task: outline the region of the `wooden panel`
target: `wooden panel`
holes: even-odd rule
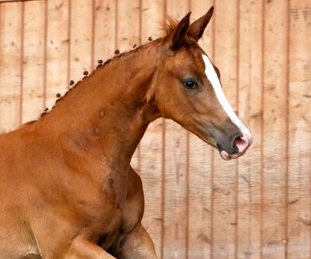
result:
[[[211,157],[212,153],[212,147],[209,146],[193,134],[189,134],[189,152],[190,156],[189,167],[189,209],[188,213],[189,217],[188,222],[188,233],[189,237],[188,258],[195,259],[210,258],[211,256],[212,233],[211,202],[211,191],[212,187],[211,183],[212,169],[212,161]],[[213,35],[214,21],[215,17],[213,17],[199,42],[200,46],[204,49],[211,59],[213,59]],[[192,12],[191,19],[192,23],[194,21],[206,13],[213,4],[214,0],[204,1],[204,3],[199,0],[190,0],[190,9]]]
[[[6,3],[21,2],[37,2],[42,0],[0,0],[0,3]]]
[[[236,237],[237,215],[236,211],[237,195],[237,173],[236,160],[227,161],[223,161],[217,151],[214,152],[213,203],[213,245],[212,252],[214,257],[223,259],[236,258]],[[221,75],[221,79],[224,91],[233,109],[237,108],[237,58],[238,51],[237,47],[238,23],[238,10],[237,2],[228,5],[226,1],[218,1],[215,4],[215,43],[214,47],[215,51],[214,58],[215,64],[219,67]]]
[[[70,79],[76,81],[81,80],[84,71],[88,71],[90,73],[92,69],[92,65],[93,43],[92,45],[93,37],[93,20],[94,0],[71,0],[70,25],[70,62],[69,75]]]
[[[263,183],[263,202],[262,257],[268,259],[279,259],[286,258],[286,196],[287,164],[286,160],[287,122],[287,57],[287,2],[279,0],[274,0],[265,2],[265,14],[263,18],[265,26],[264,39],[264,98],[264,105],[263,144]]]
[[[117,10],[117,46],[121,53],[130,50],[134,44],[140,44],[141,26],[140,21],[141,17],[140,10],[140,0],[134,0],[132,1],[118,1]]]
[[[261,173],[262,169],[261,158],[262,154],[261,150],[262,128],[262,37],[263,26],[261,21],[262,17],[263,5],[261,1],[255,1],[241,0],[239,6],[239,48],[238,81],[239,89],[238,110],[240,119],[245,122],[252,132],[254,139],[254,143],[246,154],[242,157],[238,159],[238,204],[237,215],[238,219],[237,230],[237,258],[247,258],[251,259],[260,258],[261,242]]]
[[[163,206],[162,193],[163,189],[162,174],[162,152],[163,148],[162,131],[163,119],[158,119],[150,125],[143,139],[140,144],[141,152],[141,164],[140,175],[142,178],[145,197],[145,212],[143,220],[143,224],[153,240],[155,245],[156,251],[158,256],[162,255],[163,243],[162,237],[163,231],[163,218],[162,220]]]
[[[289,129],[288,147],[289,151],[288,172],[288,228],[287,230],[288,242],[287,259],[301,259],[310,258],[310,197],[311,147],[311,140],[310,136],[311,122],[311,38],[309,37],[311,33],[311,3],[303,0],[290,1],[289,54],[289,94],[288,98],[289,102]]]
[[[161,118],[152,123],[149,127],[145,135],[140,144],[140,172],[143,182],[145,197],[145,213],[143,221],[143,224],[146,228],[154,242],[158,257],[162,256],[163,241],[162,243],[163,225],[163,209],[162,190],[163,186],[162,177],[162,169],[163,163],[162,159],[163,143],[162,134],[163,130],[162,125],[164,120]],[[155,39],[161,36],[160,25],[164,18],[164,0],[159,0],[155,1],[151,0],[143,0],[141,8],[141,42],[143,43],[147,42],[148,37]]]
[[[22,51],[21,47],[22,39],[22,3],[2,3],[0,12],[1,19],[0,23],[1,28],[0,49],[1,49],[0,56],[1,57],[0,62],[0,133],[12,130],[18,127],[21,122],[21,73]]]
[[[99,59],[104,61],[113,56],[113,53],[116,48],[116,0],[95,0],[95,15],[94,20],[95,18],[94,39],[94,57],[95,65],[93,62],[93,68],[96,64]]]
[[[56,100],[55,96],[58,92],[62,94],[66,91],[69,82],[68,73],[69,51],[69,0],[55,0],[53,1],[48,1],[47,24],[47,28],[46,57],[47,61],[46,66],[46,106],[50,108],[52,107]]]
[[[173,121],[167,120],[165,123],[165,150],[164,201],[164,237],[163,241],[164,245],[163,258],[176,258],[180,259],[187,258],[187,251],[188,243],[187,237],[188,233],[187,229],[188,193],[188,186],[187,186],[189,159],[187,152],[188,152],[188,133]],[[166,10],[168,15],[179,20],[185,16],[189,10],[189,0],[173,0],[166,2]]]
[[[32,120],[37,119],[44,108],[45,102],[44,90],[45,77],[44,73],[45,67],[45,18],[46,3],[42,1],[38,2],[24,2],[24,20],[23,43],[23,80],[22,85],[23,85],[22,108],[22,122],[26,122]]]
[[[134,44],[138,45],[140,44],[141,28],[141,23],[140,0],[134,0],[130,1],[117,1],[117,26],[116,31],[117,40],[116,38],[117,43],[116,45],[118,50],[121,52],[125,52],[130,50]],[[131,164],[135,170],[140,171],[140,159],[139,161],[140,153],[140,148],[138,147],[133,157],[132,156]]]

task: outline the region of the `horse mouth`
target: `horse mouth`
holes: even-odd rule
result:
[[[219,150],[219,155],[220,153],[221,158],[227,161],[232,160],[230,159],[235,159],[245,154],[246,150],[240,153],[230,154],[229,154],[224,150]]]
[[[208,144],[214,147],[218,150],[220,155],[222,159],[228,161],[232,159],[235,159],[245,154],[246,152],[253,142],[253,138],[251,134],[244,134],[244,135],[240,133],[233,137],[229,144],[222,144],[225,142],[220,139],[216,137],[211,137],[210,135],[212,134],[208,134],[207,135],[206,130],[199,131],[193,130],[189,130],[192,132]],[[205,126],[201,128],[205,129]]]
[[[236,153],[230,154],[226,151],[225,150],[220,148],[217,145],[217,148],[222,159],[226,160],[227,161],[232,160],[230,159],[235,159],[245,154],[247,150],[251,144],[251,142],[249,145],[240,152]]]

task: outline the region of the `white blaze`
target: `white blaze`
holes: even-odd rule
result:
[[[252,135],[251,134],[249,130],[240,120],[232,108],[223,92],[220,81],[214,68],[210,60],[206,55],[202,55],[205,65],[205,73],[213,88],[215,92],[217,98],[219,102],[231,120],[240,130],[244,137],[248,137]]]

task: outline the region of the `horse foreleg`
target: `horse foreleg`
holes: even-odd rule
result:
[[[111,255],[104,250],[92,241],[88,237],[84,236],[80,236],[76,238],[75,239],[70,247],[69,251],[66,254],[65,259],[113,259],[117,259]]]
[[[119,248],[115,250],[113,254],[119,259],[157,259],[153,242],[151,238],[143,226],[139,223],[130,233],[123,237],[123,238],[120,242]]]

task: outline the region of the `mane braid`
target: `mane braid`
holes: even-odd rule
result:
[[[67,90],[63,96],[62,96],[58,93],[56,94],[57,98],[54,105],[49,112],[48,108],[47,108],[42,112],[37,120],[33,120],[25,123],[21,126],[24,126],[38,122],[41,119],[47,115],[56,107],[58,102],[62,101],[68,94],[68,93],[76,88],[82,80],[90,76],[95,72],[100,69],[102,69],[113,60],[119,59],[129,54],[135,53],[138,51],[148,47],[161,40],[163,38],[159,38],[157,39],[152,41],[151,42],[152,38],[150,36],[147,40],[151,41],[144,44],[137,47],[136,48],[136,44],[132,46],[134,48],[130,50],[119,54],[119,50],[116,50],[115,53],[116,55],[113,57],[108,59],[104,62],[101,60],[98,61],[99,64],[97,65],[96,69],[91,72],[89,75],[87,71],[84,71],[84,77],[75,84],[73,80],[70,81],[70,85],[74,85],[72,87]]]

